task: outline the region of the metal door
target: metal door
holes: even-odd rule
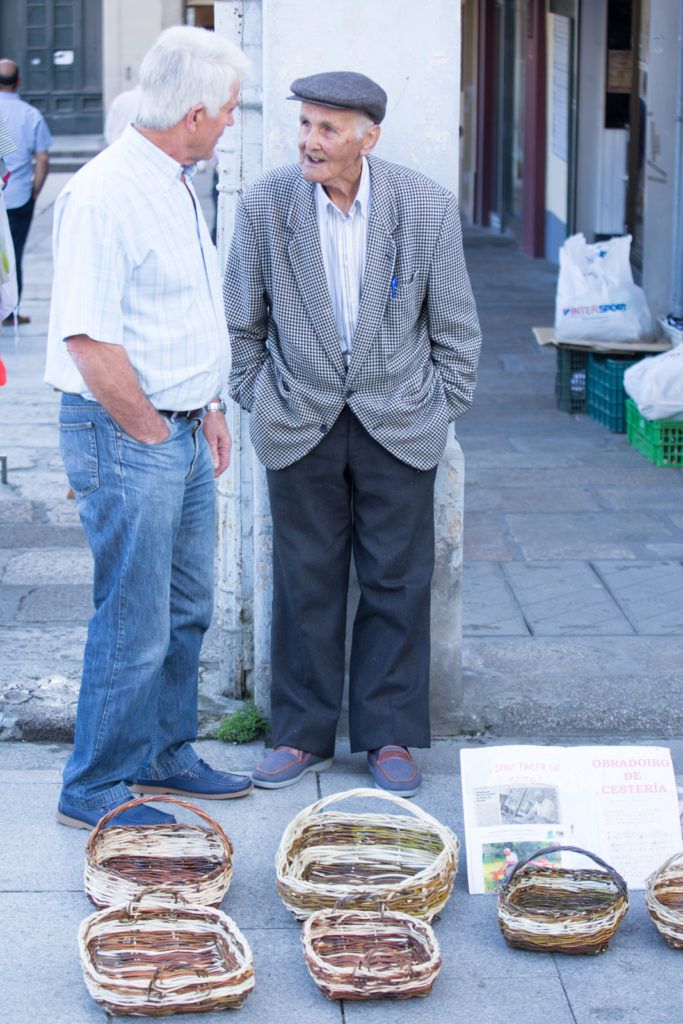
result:
[[[20,92],[23,99],[40,109],[54,134],[100,134],[103,126],[102,71],[102,13],[100,0],[4,0],[0,6],[0,50],[2,56],[16,60],[19,65],[22,81]]]

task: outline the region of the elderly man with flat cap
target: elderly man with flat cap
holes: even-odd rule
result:
[[[257,787],[279,788],[331,765],[343,695],[347,588],[352,553],[361,595],[353,624],[349,681],[349,726],[352,751],[365,751],[376,786],[408,797],[416,793],[422,778],[408,747],[429,747],[430,585],[434,562],[433,496],[436,468],[444,450],[449,426],[472,402],[481,335],[463,255],[456,196],[420,173],[373,157],[386,107],[386,93],[364,74],[330,71],[294,81],[289,99],[300,101],[299,163],[270,171],[240,198],[223,295],[232,346],[231,396],[250,413],[250,434],[256,454],[266,468],[273,524],[272,721],[274,747],[251,775]]]

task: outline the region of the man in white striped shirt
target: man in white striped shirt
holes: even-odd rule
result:
[[[215,799],[245,796],[253,788],[248,776],[216,771],[199,759],[190,742],[196,738],[199,651],[212,614],[215,478],[228,466],[231,443],[220,395],[229,374],[228,339],[221,307],[216,253],[191,183],[197,160],[210,158],[219,136],[232,123],[242,75],[248,64],[236,46],[199,28],[179,27],[166,30],[141,63],[138,116],[118,140],[89,163],[67,185],[56,203],[54,245],[55,268],[45,381],[62,392],[60,448],[94,559],[94,611],[88,630],[73,750],[65,768],[57,818],[64,824],[91,830],[103,814],[130,801],[132,792],[170,793]],[[145,804],[121,811],[112,824],[145,825],[175,820]]]

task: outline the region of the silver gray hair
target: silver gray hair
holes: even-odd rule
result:
[[[376,123],[369,115],[362,111],[357,111],[356,132],[356,137],[360,142],[364,137],[366,132]]]
[[[250,69],[250,61],[236,45],[209,30],[190,26],[175,26],[164,30],[144,57],[139,72],[140,97],[136,122],[144,127],[155,130],[166,130],[177,124],[195,106],[201,103],[210,117],[215,117],[231,97],[235,86]]]

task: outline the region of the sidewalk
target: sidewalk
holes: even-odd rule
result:
[[[441,950],[442,967],[429,998],[394,1002],[327,1002],[310,979],[301,950],[300,927],[279,899],[275,885],[274,857],[283,831],[297,812],[323,795],[369,783],[363,755],[351,755],[342,742],[333,768],[280,791],[258,790],[243,800],[201,802],[232,839],[235,848],[233,880],[222,906],[244,933],[254,953],[256,986],[236,1018],[242,1024],[500,1024],[507,1021],[543,1024],[676,1024],[681,1018],[681,952],[670,949],[649,920],[643,891],[631,891],[629,911],[606,952],[598,957],[532,953],[506,947],[497,925],[496,897],[468,895],[464,847],[452,896],[434,926]],[[54,813],[67,746],[5,742],[0,748],[0,775],[5,791],[2,870],[0,876],[0,942],[5,953],[0,978],[3,996],[0,1018],[10,1024],[103,1024],[112,1020],[89,996],[82,980],[76,938],[79,924],[93,909],[83,892],[82,879],[86,833],[56,824]],[[415,801],[454,830],[462,843],[464,838],[458,749],[468,741],[439,741],[420,757],[426,779]],[[199,755],[226,769],[249,769],[263,753],[261,743],[229,748],[214,741],[198,743]],[[182,1015],[182,1024],[218,1024],[229,1019],[224,1013]],[[675,763],[683,765],[683,747],[678,740],[673,748]],[[180,808],[179,819],[191,822],[194,816]]]
[[[521,256],[511,241],[480,231],[466,231],[468,259],[486,340],[475,407],[457,426],[466,459],[464,701],[461,736],[437,741],[419,756],[425,779],[416,802],[464,837],[458,751],[465,745],[521,743],[657,743],[671,748],[678,775],[683,775],[683,564],[683,472],[654,466],[624,440],[585,416],[557,412],[554,395],[555,352],[537,348],[530,326],[551,324],[556,268]],[[66,177],[49,176],[25,254],[25,304],[31,325],[0,336],[9,382],[0,392],[0,453],[8,456],[8,485],[0,485],[0,736],[25,740],[0,744],[0,778],[5,785],[4,854],[0,876],[0,940],[5,951],[0,1018],[14,1024],[102,1024],[110,1018],[89,997],[81,980],[76,941],[77,924],[92,910],[82,890],[84,833],[57,825],[54,814],[73,715],[90,600],[90,560],[57,450],[57,396],[41,383],[49,298],[51,205]],[[506,948],[497,926],[495,897],[468,895],[464,850],[452,898],[435,926],[444,965],[428,1000],[327,1003],[308,976],[300,948],[299,927],[282,905],[275,888],[273,860],[282,832],[296,812],[322,795],[368,783],[364,758],[340,742],[333,768],[280,792],[257,791],[245,800],[203,803],[235,842],[235,871],[223,908],[241,927],[254,951],[257,986],[236,1018],[243,1024],[401,1023],[492,1024],[513,1019],[532,1024],[671,1024],[681,1017],[680,954],[668,948],[649,921],[642,890],[631,892],[631,908],[607,952],[598,958],[527,953]],[[227,770],[248,770],[262,757],[262,743],[233,748],[208,740],[198,743],[199,755]],[[206,1014],[180,1017],[188,1024],[218,1024],[226,1015]],[[210,671],[217,651],[210,635],[204,651],[204,671]]]

